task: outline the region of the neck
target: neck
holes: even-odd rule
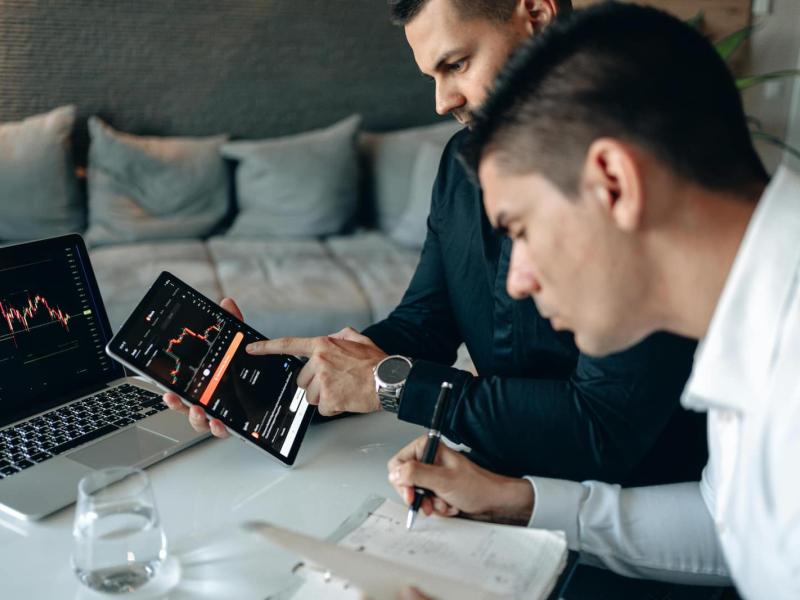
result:
[[[671,213],[671,217],[663,230],[653,234],[655,271],[656,292],[653,296],[662,329],[699,340],[705,336],[748,225],[764,188],[760,186],[746,195],[719,194],[690,187],[681,191],[681,201]]]

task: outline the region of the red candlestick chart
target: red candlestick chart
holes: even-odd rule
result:
[[[20,308],[0,301],[0,316],[8,331],[7,337],[16,343],[16,335],[21,331],[29,332],[33,328],[51,324],[59,324],[68,332],[70,316],[57,306],[51,305],[47,299],[40,295],[36,295],[28,298],[27,304]],[[47,321],[33,326],[33,320],[40,321],[40,314]]]
[[[216,323],[206,328],[202,334],[198,333],[187,327],[182,327],[181,332],[178,336],[169,340],[165,353],[175,361],[175,366],[170,372],[173,385],[177,384],[182,365],[181,357],[176,354],[175,348],[183,344],[187,337],[201,341],[210,346],[214,342],[211,338],[211,332],[215,331],[220,332],[222,323]]]

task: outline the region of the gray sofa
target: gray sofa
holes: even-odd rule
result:
[[[360,132],[356,116],[323,130],[279,139],[228,143],[226,135],[209,138],[146,138],[117,132],[97,119],[90,119],[91,142],[86,191],[81,200],[80,185],[73,180],[69,143],[75,115],[74,107],[63,107],[21,122],[0,125],[0,164],[0,203],[9,215],[0,229],[0,241],[15,241],[79,230],[86,236],[99,285],[114,330],[120,326],[161,271],[168,270],[216,301],[226,296],[236,299],[250,325],[270,337],[327,335],[349,325],[359,330],[384,317],[398,304],[415,270],[425,234],[431,189],[443,146],[458,128],[453,122],[385,133]],[[241,161],[223,169],[226,152]],[[348,167],[340,155],[351,150],[355,158]],[[259,160],[255,165],[243,162],[254,153]],[[228,190],[225,181],[239,186]]]

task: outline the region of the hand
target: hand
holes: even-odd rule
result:
[[[298,374],[297,381],[299,387],[306,390],[306,399],[310,404],[318,406],[319,413],[324,416],[332,416],[346,411],[362,413],[378,411],[381,407],[375,390],[373,370],[387,355],[368,338],[348,327],[333,335],[313,338],[295,338],[289,337],[251,343],[247,347],[247,352],[255,355],[284,354],[308,357],[308,361]]]
[[[463,455],[440,444],[433,465],[427,465],[420,463],[428,436],[421,436],[398,452],[388,463],[389,481],[409,506],[413,501],[415,487],[427,488],[435,496],[424,498],[420,508],[428,516],[432,514],[449,517],[460,513],[467,517],[481,520],[526,525],[532,513],[534,500],[532,487],[527,480],[504,477],[486,470],[476,465]]]
[[[214,418],[208,419],[204,410],[200,407],[195,405],[190,408],[183,404],[178,395],[168,392],[163,395],[162,399],[169,408],[187,415],[192,428],[199,432],[211,431],[214,436],[220,438],[227,438],[229,434],[221,420]],[[240,310],[234,301],[229,298],[225,298],[220,302],[220,306],[235,317],[243,321],[243,316]]]

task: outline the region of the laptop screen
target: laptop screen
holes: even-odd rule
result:
[[[0,425],[4,425],[59,403],[85,390],[124,375],[124,370],[103,351],[112,334],[83,241],[77,234],[40,241],[0,248]]]

